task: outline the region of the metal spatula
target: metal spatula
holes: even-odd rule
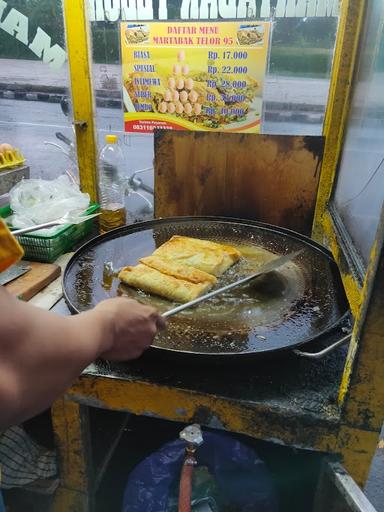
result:
[[[12,235],[17,236],[23,235],[32,232],[40,230],[45,229],[59,225],[72,224],[80,224],[89,220],[101,214],[100,213],[96,213],[88,215],[76,215],[68,213],[60,219],[53,221],[17,230],[12,231]]]
[[[251,281],[257,277],[275,270],[285,264],[297,257],[303,250],[299,250],[280,257],[278,257],[260,267],[258,271],[244,278],[242,278],[230,284],[215,290],[165,312],[161,315],[165,318],[172,316],[182,311],[218,295],[224,292]]]

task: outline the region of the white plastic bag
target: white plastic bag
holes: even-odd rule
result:
[[[82,193],[76,185],[65,174],[54,180],[46,180],[36,179],[24,180],[15,185],[10,192],[10,206],[14,213],[12,220],[12,225],[19,228],[27,227],[52,221],[59,219],[68,213],[79,214],[85,211],[88,207],[91,199],[87,193]]]

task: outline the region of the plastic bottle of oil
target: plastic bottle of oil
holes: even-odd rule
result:
[[[125,191],[121,177],[122,167],[124,162],[122,150],[118,145],[118,139],[116,135],[106,135],[105,140],[106,144],[100,153],[99,172],[99,197],[101,212],[99,219],[100,225],[100,231],[103,233],[126,224]]]

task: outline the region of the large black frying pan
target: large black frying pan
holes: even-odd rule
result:
[[[211,217],[178,217],[145,222],[123,227],[95,238],[80,248],[70,260],[63,277],[64,296],[72,314],[91,308],[103,299],[123,294],[154,306],[163,312],[176,306],[172,302],[134,289],[124,285],[108,271],[111,266],[115,269],[136,264],[139,258],[151,254],[154,249],[176,234],[227,243],[240,249],[244,257],[221,277],[217,286],[222,286],[256,270],[258,265],[280,255],[303,249],[298,257],[274,273],[268,274],[247,285],[216,297],[194,308],[185,311],[169,319],[167,330],[156,337],[154,348],[166,354],[212,358],[220,358],[258,356],[292,348],[320,337],[336,328],[348,312],[348,307],[336,264],[325,249],[308,238],[285,229],[246,220]]]

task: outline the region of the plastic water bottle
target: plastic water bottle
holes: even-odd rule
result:
[[[123,154],[117,143],[118,139],[116,135],[106,135],[105,140],[106,144],[100,153],[99,174],[99,196],[101,212],[99,219],[101,232],[106,232],[126,224],[125,191],[121,175],[123,163],[124,163]]]

